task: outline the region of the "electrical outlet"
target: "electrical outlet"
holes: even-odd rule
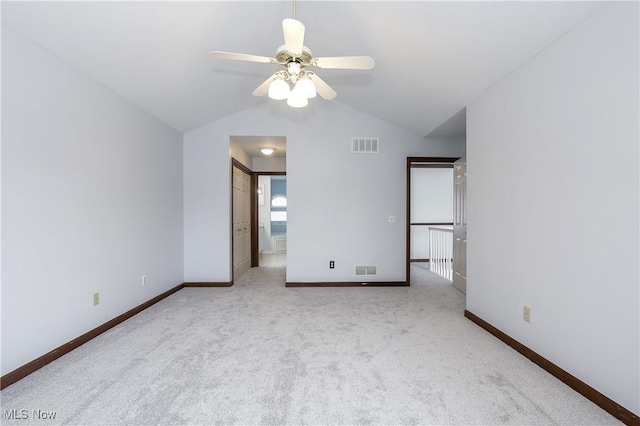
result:
[[[100,300],[99,292],[97,292],[93,294],[93,305],[96,306],[99,304]]]
[[[531,322],[531,311],[529,307],[528,306],[524,306],[523,309],[523,320],[529,323]]]
[[[397,219],[395,215],[389,215],[388,218],[388,222],[390,223],[394,223],[398,220]]]
[[[141,282],[141,283],[143,286],[146,285],[147,281],[147,277],[146,275],[142,275]]]
[[[330,269],[334,269],[335,267],[335,260],[334,262],[333,260],[329,262],[329,267]]]

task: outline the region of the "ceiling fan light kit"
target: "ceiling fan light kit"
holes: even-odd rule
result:
[[[307,77],[298,80],[296,84],[296,88],[302,92],[307,99],[315,98],[317,93],[316,88],[312,81]]]
[[[285,44],[278,48],[275,58],[219,51],[210,52],[211,56],[217,59],[222,59],[283,65],[285,69],[275,73],[253,91],[253,96],[262,96],[266,95],[275,100],[287,100],[288,105],[295,108],[300,108],[308,105],[308,99],[315,98],[317,92],[324,100],[332,100],[338,95],[328,84],[313,72],[306,68],[311,67],[322,69],[359,69],[364,70],[373,68],[375,64],[374,60],[368,56],[331,57],[319,58],[314,58],[310,50],[304,44],[305,26],[295,19],[287,18],[282,21]],[[295,16],[295,0],[294,2],[294,18]]]
[[[269,84],[268,96],[272,99],[277,100],[282,100],[287,99],[287,105],[298,108],[308,105],[308,99],[316,97],[316,87],[309,77],[306,71],[301,71],[293,74],[284,75],[280,74]],[[288,80],[293,86],[293,88],[289,85]]]
[[[285,80],[277,78],[273,80],[269,86],[268,95],[271,99],[278,100],[283,100],[288,98],[290,94],[291,90],[289,84]]]
[[[308,100],[300,90],[297,90],[293,89],[289,97],[287,99],[287,105],[288,105],[295,108],[300,108],[304,107],[308,105]]]

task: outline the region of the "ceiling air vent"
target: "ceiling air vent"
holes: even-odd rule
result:
[[[377,275],[377,267],[375,266],[356,266],[355,270],[355,274],[358,275]]]
[[[352,140],[352,153],[378,153],[379,143],[379,138],[358,138],[354,137]]]

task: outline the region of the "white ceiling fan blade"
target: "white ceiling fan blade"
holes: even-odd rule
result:
[[[283,19],[283,30],[286,50],[293,55],[298,56],[303,53],[303,48],[305,31],[305,27],[301,22],[291,18]]]
[[[221,59],[232,60],[253,62],[264,63],[276,63],[277,61],[272,58],[261,56],[228,52],[218,51],[213,51],[209,53],[213,58],[217,59]]]
[[[254,90],[252,93],[255,96],[263,96],[268,94],[270,85],[273,80],[277,77],[278,73],[275,73]]]
[[[308,73],[309,78],[312,80],[316,87],[316,90],[319,95],[326,100],[331,100],[336,98],[337,94],[328,84],[314,73]]]
[[[375,61],[369,56],[346,56],[344,57],[329,57],[317,58],[313,61],[313,65],[318,68],[325,69],[370,69],[374,67]]]

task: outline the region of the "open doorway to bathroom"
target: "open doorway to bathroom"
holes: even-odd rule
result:
[[[284,190],[279,190],[280,186],[275,184],[275,193],[271,189],[271,178],[283,180],[286,186],[286,136],[247,136],[235,135],[230,137],[230,157],[234,159],[235,163],[242,165],[250,175],[249,191],[250,195],[250,263],[251,267],[265,266],[286,267],[286,223],[272,223],[271,219],[272,191],[274,196],[281,192],[284,197],[274,201],[274,222],[289,222],[275,219],[288,219],[286,209],[287,199],[285,186]],[[260,255],[271,255],[264,258]],[[279,241],[272,241],[275,237]],[[274,238],[271,234],[276,234]]]
[[[287,229],[288,217],[287,208],[288,202],[285,173],[276,173],[258,174],[257,187],[258,209],[258,243],[259,267],[285,267],[287,252]]]

